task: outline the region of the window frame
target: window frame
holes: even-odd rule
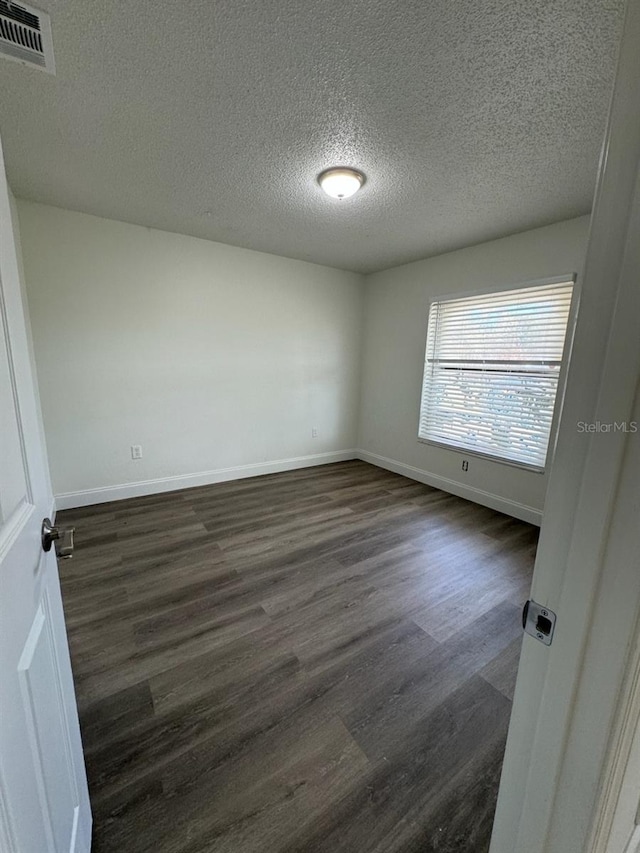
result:
[[[423,348],[423,370],[419,389],[418,424],[418,443],[439,448],[464,456],[471,456],[537,474],[545,474],[555,451],[559,422],[564,402],[567,378],[572,352],[581,294],[580,279],[575,271],[567,274],[515,283],[508,283],[488,289],[480,288],[463,292],[432,294],[427,301],[427,320]],[[424,392],[425,378],[426,352],[429,330],[429,318],[433,303],[451,301],[483,296],[495,295],[506,292],[563,283],[572,284],[572,294],[565,335],[563,351],[544,465],[540,466],[506,458],[486,452],[462,447],[420,436],[420,423],[422,412],[422,397]]]

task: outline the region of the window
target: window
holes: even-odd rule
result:
[[[573,290],[573,281],[563,282],[431,303],[429,315],[419,430],[419,438],[436,444],[522,465],[537,470],[544,471]]]

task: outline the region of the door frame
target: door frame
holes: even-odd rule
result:
[[[640,621],[637,617],[633,641],[630,650],[607,751],[607,755],[587,853],[608,853],[612,851],[636,853],[640,850],[640,681]],[[607,568],[603,575],[604,584],[597,599],[604,602],[613,595],[616,610],[623,614],[634,611],[634,602],[640,601],[640,525],[640,489],[637,483],[637,476],[640,469],[640,436],[629,442],[624,462],[623,472],[606,560]],[[607,657],[606,645],[600,641],[587,651],[586,662],[588,667],[594,667],[591,658],[600,656],[601,661]],[[640,383],[636,399],[635,419],[640,422]],[[619,641],[615,631],[606,636],[606,643]],[[597,624],[593,636],[598,636],[600,628]],[[625,559],[630,554],[635,555],[635,559]]]
[[[611,423],[631,420],[640,373],[640,290],[638,276],[640,265],[640,184],[638,178],[640,152],[640,0],[629,0],[621,41],[615,85],[600,164],[582,284],[582,302],[558,436],[554,465],[551,472],[532,587],[532,597],[558,614],[553,646],[546,647],[526,635],[523,644],[490,853],[594,853],[593,816],[604,809],[602,787],[615,745],[615,717],[627,677],[629,649],[633,647],[638,619],[636,568],[628,557],[635,530],[617,531],[618,548],[607,548],[612,526],[623,509],[617,497],[627,444],[640,438],[620,432],[577,433],[578,422]]]

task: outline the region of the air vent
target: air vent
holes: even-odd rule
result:
[[[25,4],[21,4],[0,0],[0,56],[28,64],[54,75],[55,71],[50,19],[48,14]]]

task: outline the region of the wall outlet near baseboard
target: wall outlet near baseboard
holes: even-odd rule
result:
[[[311,434],[312,438],[317,438],[318,436],[318,432],[317,428],[313,427],[311,431]]]
[[[468,471],[469,467],[469,464],[468,460],[463,460],[462,463],[462,469],[464,472]]]
[[[131,456],[132,460],[137,460],[142,458],[142,445],[131,445]]]

